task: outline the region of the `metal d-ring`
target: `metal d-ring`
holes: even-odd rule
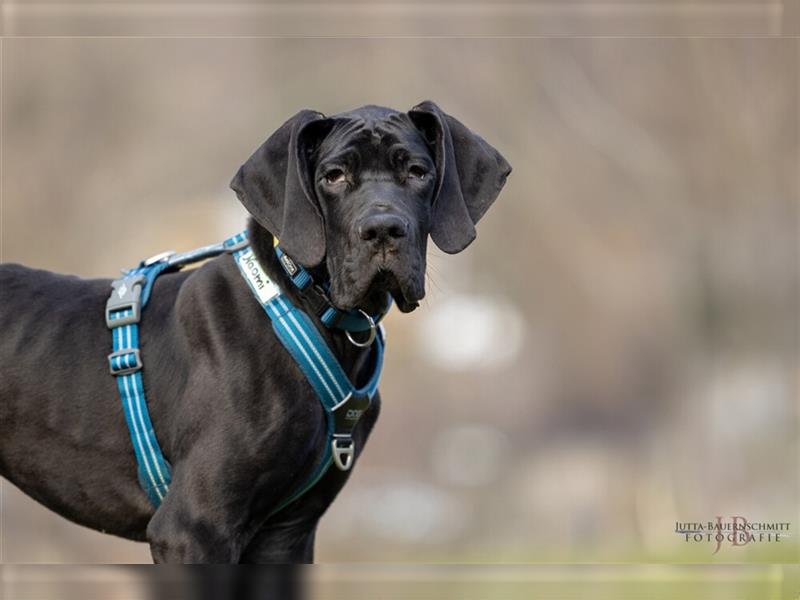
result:
[[[376,337],[377,326],[373,318],[363,310],[358,309],[358,311],[368,322],[370,327],[369,331],[369,335],[366,341],[360,342],[354,339],[349,330],[345,331],[347,339],[355,346],[363,348],[369,347],[374,341]]]

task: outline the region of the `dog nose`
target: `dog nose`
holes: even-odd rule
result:
[[[408,222],[399,216],[382,214],[366,217],[359,227],[359,233],[362,240],[379,243],[392,242],[407,236],[408,232]]]

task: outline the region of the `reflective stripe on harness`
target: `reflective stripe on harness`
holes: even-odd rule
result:
[[[153,505],[158,507],[167,493],[171,479],[171,469],[158,444],[148,412],[141,371],[142,365],[138,341],[138,324],[156,277],[168,269],[178,269],[185,265],[224,253],[231,253],[242,276],[271,321],[273,329],[283,345],[300,367],[321,402],[326,415],[328,441],[311,474],[273,509],[273,514],[301,496],[315,485],[333,462],[340,470],[349,470],[354,462],[355,448],[352,433],[360,418],[369,407],[376,392],[382,368],[384,347],[384,333],[379,326],[372,348],[373,372],[366,385],[360,388],[355,388],[308,315],[293,304],[266,274],[249,245],[245,231],[222,243],[179,255],[166,253],[150,259],[112,283],[112,293],[106,306],[106,321],[113,337],[113,351],[108,357],[110,372],[115,375],[138,466],[139,481]],[[343,313],[334,326],[350,319],[355,331],[364,331],[362,322],[349,313]],[[298,266],[299,280],[305,287],[314,284],[309,274]],[[283,267],[294,262],[276,247],[276,251]],[[338,311],[330,306],[324,312]]]

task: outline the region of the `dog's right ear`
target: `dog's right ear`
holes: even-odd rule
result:
[[[318,112],[304,109],[288,120],[264,142],[240,168],[230,184],[239,199],[256,221],[279,239],[283,248],[292,258],[305,267],[317,266],[324,259],[326,251],[323,219],[315,198],[309,165],[309,157],[319,142],[330,130],[333,122]]]

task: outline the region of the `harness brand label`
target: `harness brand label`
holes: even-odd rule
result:
[[[363,410],[357,409],[348,409],[345,416],[346,420],[354,421],[358,421],[363,413]]]
[[[280,258],[281,261],[288,273],[292,277],[296,274],[298,270],[297,266],[291,258],[287,255],[283,253]]]
[[[251,248],[249,248],[239,255],[237,260],[240,264],[242,270],[258,297],[262,304],[267,302],[280,293],[278,286],[273,282],[268,277],[257,260]]]

